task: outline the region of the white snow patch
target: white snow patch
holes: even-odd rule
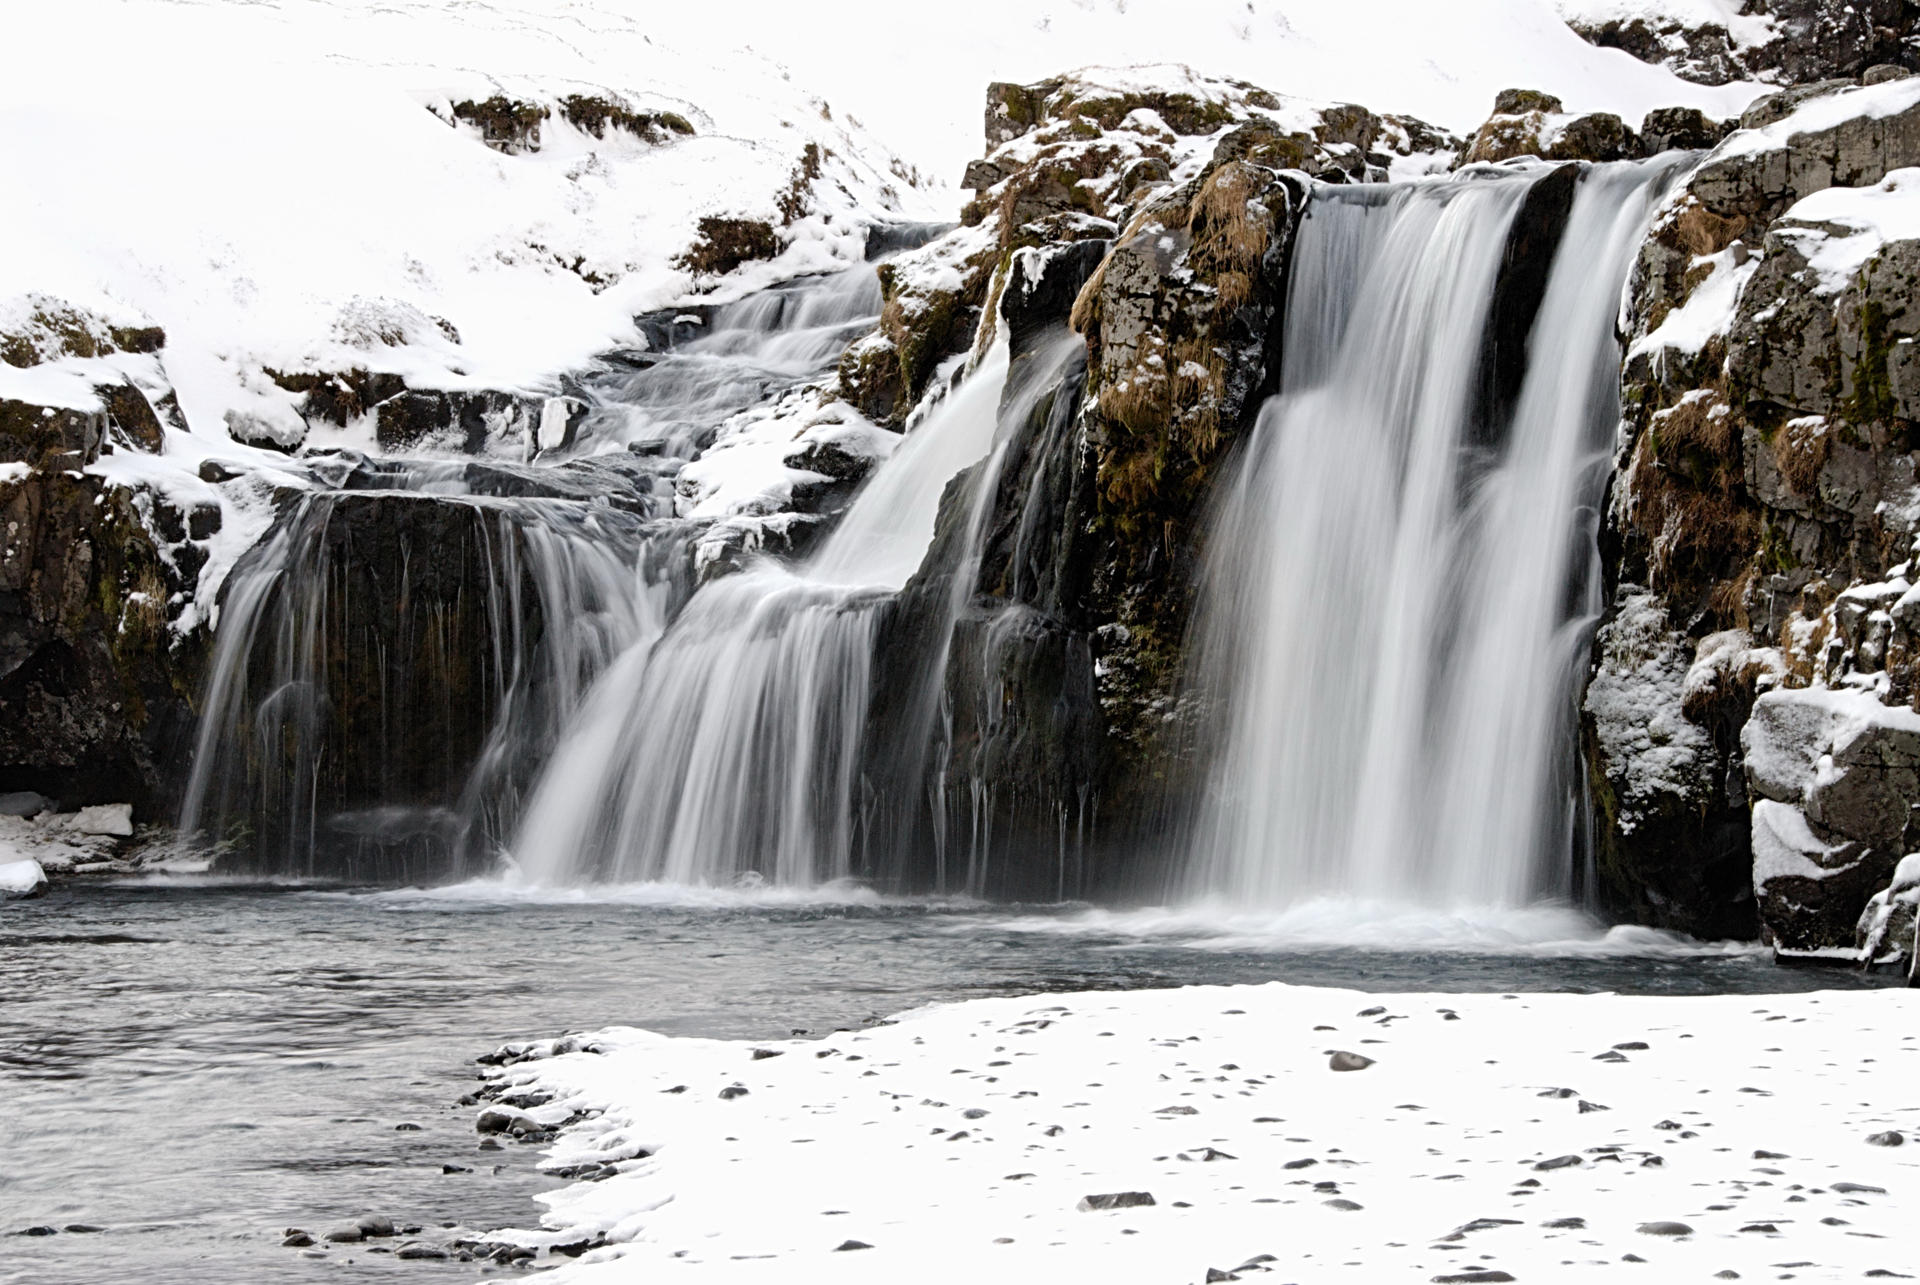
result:
[[[1627,355],[1629,360],[1638,355],[1672,350],[1691,355],[1699,353],[1709,340],[1729,333],[1744,286],[1758,269],[1760,261],[1756,256],[1739,261],[1739,251],[1731,247],[1715,255],[1695,258],[1694,263],[1712,263],[1712,272],[1695,286],[1682,305],[1670,311],[1658,327],[1633,342]]]
[[[1644,1259],[1649,1280],[1703,1280],[1725,1270],[1769,1280],[1782,1260],[1817,1262],[1810,1279],[1848,1279],[1905,1264],[1915,1172],[1905,1149],[1864,1145],[1867,1133],[1920,1126],[1904,1087],[1920,1067],[1920,994],[1904,991],[1692,998],[1551,994],[1489,995],[1378,994],[1277,984],[987,999],[920,1009],[890,1024],[815,1040],[719,1041],[616,1028],[513,1050],[532,1057],[498,1073],[508,1096],[551,1095],[550,1106],[601,1113],[566,1129],[548,1154],[552,1166],[594,1164],[596,1177],[545,1194],[544,1228],[492,1234],[541,1247],[604,1234],[614,1243],[559,1268],[556,1282],[698,1281],[1099,1281],[1117,1285],[1194,1281],[1272,1254],[1273,1279],[1407,1281],[1496,1266],[1522,1281],[1612,1281],[1624,1252]],[[1083,1213],[1087,1196],[1148,1192],[1152,1203]],[[1332,1071],[1335,1049],[1373,1059],[1363,1071]],[[1686,1235],[1647,1235],[1647,1223],[1683,1220]]]
[[[1862,188],[1831,187],[1799,200],[1782,217],[1795,223],[1832,225],[1853,231],[1837,235],[1819,227],[1781,227],[1780,234],[1792,237],[1816,274],[1816,292],[1836,295],[1854,282],[1861,269],[1887,242],[1920,238],[1920,167],[1891,171],[1879,184]]]

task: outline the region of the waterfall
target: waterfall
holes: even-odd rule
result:
[[[1319,189],[1300,228],[1285,320],[1282,391],[1266,404],[1214,524],[1196,624],[1198,687],[1219,721],[1207,791],[1195,823],[1188,891],[1243,906],[1279,907],[1326,895],[1441,906],[1514,904],[1565,891],[1578,800],[1575,702],[1591,628],[1600,610],[1595,532],[1618,415],[1616,318],[1625,274],[1667,164],[1595,167],[1581,175],[1525,345],[1524,379],[1510,407],[1487,395],[1500,281],[1522,204],[1552,170],[1373,189]]]
[[[969,546],[977,545],[979,513],[996,477],[994,442],[1000,423],[1025,415],[1067,356],[1003,399],[1008,360],[998,351],[938,405],[871,477],[824,546],[797,570],[765,562],[702,588],[660,640],[638,639],[591,692],[541,783],[511,849],[522,878],[534,884],[659,881],[713,885],[756,879],[797,887],[855,874],[855,814],[877,633],[884,612],[927,555],[950,481],[972,468],[960,508]],[[933,679],[922,692],[888,692],[889,699],[922,707],[920,743],[928,737],[951,611],[924,666]]]
[[[286,874],[398,879],[442,872],[449,860],[485,868],[494,845],[516,818],[532,764],[544,759],[588,683],[632,638],[659,633],[665,587],[645,572],[643,522],[618,508],[551,501],[380,490],[310,492],[236,570],[224,607],[182,815],[182,829],[244,842],[251,864]]]

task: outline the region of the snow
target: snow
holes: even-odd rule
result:
[[[0,463],[0,484],[11,484],[23,481],[33,473],[32,465],[22,462]]]
[[[1868,86],[1848,86],[1809,100],[1785,118],[1763,128],[1737,131],[1721,142],[1709,157],[1709,161],[1784,149],[1795,136],[1827,130],[1857,118],[1879,119],[1900,113],[1920,103],[1920,79],[1906,78]]]
[[[43,868],[32,858],[0,862],[0,899],[31,896],[45,888],[47,881]]]
[[[119,803],[89,806],[80,809],[66,824],[66,828],[80,834],[104,836],[130,837],[133,833],[131,804]]]
[[[735,417],[722,427],[719,437],[698,459],[682,467],[676,482],[676,513],[682,518],[715,520],[729,517],[767,515],[788,505],[795,486],[830,480],[823,475],[786,464],[787,459],[812,446],[832,447],[854,457],[878,461],[887,457],[899,440],[898,435],[876,427],[849,404],[829,400],[822,388],[806,387]]]
[[[702,283],[674,262],[706,214],[779,220],[775,206],[808,142],[831,152],[815,190],[818,211],[790,227],[780,259],[743,271],[732,290],[860,261],[867,221],[936,214],[940,203],[909,182],[911,168],[759,55],[722,48],[708,54],[663,40],[652,17],[621,4],[531,0],[449,9],[421,0],[366,6],[311,0],[237,1],[75,0],[14,15],[0,57],[0,163],[14,195],[0,211],[0,303],[31,291],[153,319],[167,330],[166,364],[190,426],[214,437],[230,412],[284,417],[292,402],[261,370],[366,368],[399,372],[417,387],[535,389],[599,351],[636,342],[631,316],[672,303]],[[597,140],[552,114],[539,153],[504,155],[484,147],[475,129],[449,126],[451,103],[499,93],[552,106],[565,94],[593,94],[688,117],[696,135],[652,145],[618,132]],[[379,340],[367,317],[413,319]],[[460,342],[442,336],[432,318],[452,323]]]
[[[42,365],[20,368],[0,362],[0,398],[53,408],[74,410],[90,414],[102,412],[103,406],[93,387],[96,380],[88,379],[88,368],[96,366],[97,362]]]
[[[978,0],[959,18],[939,6],[901,6],[889,0],[843,0],[828,23],[807,7],[738,0],[722,9],[747,15],[755,47],[774,52],[798,80],[815,86],[928,171],[953,180],[979,151],[978,110],[987,81],[1032,82],[1085,66],[1123,67],[1149,56],[1311,100],[1360,103],[1379,113],[1408,113],[1469,136],[1486,119],[1497,91],[1514,86],[1540,87],[1561,97],[1573,112],[1611,111],[1634,125],[1655,106],[1693,105],[1720,119],[1738,112],[1762,89],[1758,85],[1699,86],[1619,52],[1592,47],[1566,26],[1553,0],[1380,0],[1363,6],[1317,0]],[[711,5],[660,12],[656,27],[687,43],[719,28]]]
[[[1710,339],[1729,333],[1744,286],[1758,269],[1761,259],[1747,256],[1744,247],[1731,247],[1711,256],[1695,256],[1694,264],[1711,263],[1712,272],[1695,286],[1683,304],[1669,312],[1658,327],[1633,342],[1627,355],[1628,360],[1643,354],[1672,350],[1689,355],[1698,354]]]
[[[593,1165],[593,1177],[545,1194],[545,1227],[490,1235],[541,1247],[605,1235],[614,1243],[561,1266],[554,1281],[1007,1281],[1195,1282],[1248,1263],[1243,1280],[1423,1280],[1472,1269],[1558,1283],[1615,1278],[1626,1253],[1644,1260],[1646,1279],[1774,1278],[1773,1263],[1799,1263],[1800,1280],[1837,1280],[1904,1266],[1920,1159],[1908,1148],[1867,1145],[1869,1134],[1920,1129],[1920,1110],[1903,1090],[1920,1064],[1920,995],[1903,991],[1683,998],[1594,995],[1387,995],[1274,984],[977,1000],[922,1009],[883,1026],[816,1039],[740,1042],[668,1037],[624,1027],[511,1050],[524,1060],[497,1073],[506,1101],[553,1118],[588,1110],[550,1149],[549,1166]],[[1083,1213],[1088,1196],[1148,1192],[1152,1204]],[[1332,1071],[1333,1050],[1374,1059],[1359,1072]],[[1646,1230],[1661,1221],[1686,1225],[1677,1237]]]
[[[1880,183],[1864,188],[1833,187],[1798,200],[1783,217],[1791,223],[1831,226],[1782,227],[1779,234],[1793,238],[1816,274],[1816,292],[1833,295],[1852,285],[1861,269],[1887,242],[1920,238],[1920,168],[1892,170]]]
[[[1753,883],[1756,892],[1762,892],[1771,880],[1785,877],[1823,879],[1832,873],[1822,861],[1841,851],[1846,845],[1827,845],[1814,836],[1804,815],[1797,806],[1761,798],[1754,803],[1751,819],[1751,833],[1754,858]]]

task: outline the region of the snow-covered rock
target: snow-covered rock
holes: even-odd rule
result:
[[[82,834],[121,837],[130,837],[133,833],[131,804],[123,803],[90,806],[80,809],[66,824],[66,828]]]
[[[0,862],[0,900],[27,899],[41,895],[48,888],[48,882],[44,871],[37,861],[26,859]]]
[[[1758,698],[1741,738],[1749,784],[1758,797],[1753,812],[1754,883],[1764,929],[1772,941],[1788,949],[1805,950],[1851,945],[1864,901],[1887,883],[1899,858],[1920,834],[1908,835],[1915,807],[1920,805],[1920,713],[1884,705],[1870,692],[1856,690],[1796,689],[1767,692]]]

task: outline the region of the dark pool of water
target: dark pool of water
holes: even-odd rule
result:
[[[0,1280],[66,1284],[473,1278],[480,1266],[406,1262],[352,1248],[313,1261],[279,1245],[287,1227],[318,1229],[369,1210],[429,1228],[528,1225],[539,1216],[533,1195],[556,1184],[535,1171],[536,1147],[477,1152],[472,1109],[455,1103],[476,1081],[475,1057],[504,1041],[623,1023],[684,1034],[758,1039],[856,1024],[928,1001],[1027,991],[1281,980],[1379,990],[1777,991],[1874,984],[1852,973],[1780,970],[1758,957],[1548,958],[1417,952],[1198,950],[1177,940],[1136,940],[1119,932],[1037,933],[998,910],[917,905],[734,906],[518,905],[274,888],[179,885],[80,888],[0,908],[0,1234],[39,1225],[96,1224],[101,1232],[0,1237]]]

